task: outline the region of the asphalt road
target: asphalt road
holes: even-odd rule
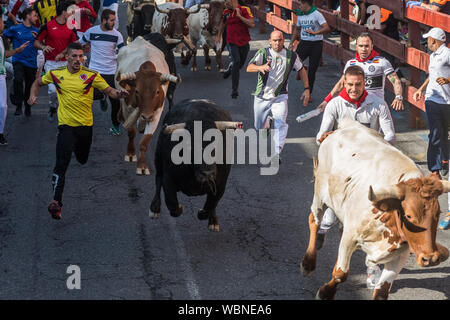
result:
[[[109,113],[100,111],[98,102],[94,103],[94,139],[88,164],[81,166],[73,159],[67,172],[64,196],[63,220],[52,220],[46,209],[51,197],[51,174],[55,160],[56,124],[47,122],[47,93],[42,90],[39,102],[33,109],[31,118],[13,116],[14,108],[9,109],[6,130],[9,145],[0,149],[0,299],[296,299],[313,299],[319,286],[329,280],[337,254],[339,232],[337,228],[329,232],[324,247],[319,253],[317,270],[312,278],[304,278],[299,271],[299,263],[306,248],[309,234],[307,220],[313,194],[312,157],[318,152],[314,140],[321,118],[317,117],[299,125],[295,121],[296,115],[311,110],[327,94],[339,76],[340,64],[324,55],[324,66],[319,69],[312,104],[304,109],[298,101],[303,87],[293,76],[290,82],[289,127],[288,141],[283,152],[283,162],[277,176],[260,176],[260,165],[233,165],[226,192],[217,209],[221,229],[218,233],[208,231],[206,221],[198,221],[196,214],[206,197],[191,198],[181,194],[179,198],[186,211],[178,218],[171,217],[163,203],[160,220],[152,220],[147,216],[154,189],[154,175],[144,177],[135,175],[135,165],[123,161],[127,139],[125,134],[118,137],[108,135]],[[252,92],[256,84],[256,75],[242,72],[238,100],[231,100],[231,79],[224,80],[214,64],[212,72],[203,70],[203,59],[199,57],[199,71],[194,73],[176,63],[183,80],[175,94],[175,102],[187,98],[208,98],[227,109],[235,120],[244,121],[244,129],[253,127]],[[450,295],[450,261],[429,269],[419,269],[412,256],[392,288],[390,299],[447,299]],[[398,146],[423,166],[426,149],[426,130],[414,131],[407,129],[407,111],[394,114],[399,141]],[[348,281],[339,287],[336,299],[369,299],[372,293],[365,286],[364,252],[355,252]],[[81,290],[68,290],[66,283],[69,275],[66,268],[75,264],[81,269]],[[267,36],[258,34],[256,29],[251,31],[253,39],[250,57]],[[438,242],[450,247],[450,233],[437,231]],[[152,160],[156,142],[153,138],[148,155]],[[445,212],[447,195],[441,197],[441,207]],[[123,8],[121,4],[121,21],[125,21]]]

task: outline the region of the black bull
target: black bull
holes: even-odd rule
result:
[[[158,139],[155,156],[155,163],[156,175],[155,180],[156,186],[155,195],[150,206],[150,210],[153,218],[159,217],[161,210],[161,202],[160,195],[162,187],[164,189],[165,201],[171,215],[176,217],[183,213],[183,207],[179,204],[176,192],[180,191],[189,196],[208,195],[203,208],[198,211],[198,219],[203,220],[208,219],[208,229],[219,232],[219,225],[216,213],[216,208],[225,191],[228,176],[231,168],[231,164],[221,163],[206,164],[202,159],[202,164],[194,164],[193,158],[194,146],[194,121],[202,121],[202,137],[205,130],[212,128],[220,128],[223,139],[223,159],[226,159],[226,133],[219,124],[227,123],[227,128],[240,128],[241,123],[233,122],[228,112],[217,105],[207,100],[184,100],[177,104],[168,112],[163,121],[163,128]],[[191,138],[191,164],[174,164],[171,157],[172,151],[175,146],[183,141],[171,141],[171,134],[167,129],[174,124],[183,124],[185,129],[189,131]],[[202,146],[202,155],[205,145],[203,141]]]

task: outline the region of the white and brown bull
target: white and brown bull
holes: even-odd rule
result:
[[[220,72],[224,71],[222,59],[222,37],[225,27],[223,15],[225,8],[225,2],[222,0],[214,0],[206,4],[201,4],[199,13],[188,17],[189,27],[189,34],[192,45],[196,48],[198,44],[203,48],[205,59],[205,70],[211,70],[211,61],[208,50],[213,49],[216,55],[217,64]],[[185,58],[182,54],[182,64],[187,65],[192,55],[193,61],[191,69],[193,71],[197,71],[196,52],[188,52]]]
[[[315,270],[317,253],[316,246],[317,234],[323,214],[328,207],[334,210],[343,227],[337,261],[332,273],[332,279],[320,288],[316,297],[320,299],[334,299],[338,284],[346,280],[349,274],[350,262],[353,252],[358,249],[366,253],[366,266],[384,264],[384,269],[373,293],[373,299],[387,299],[392,284],[410,256],[410,251],[415,254],[417,264],[422,267],[434,266],[447,259],[449,254],[448,250],[436,242],[436,232],[440,212],[438,197],[450,190],[449,182],[440,180],[433,174],[426,177],[413,161],[397,149],[384,141],[380,134],[352,120],[345,119],[340,123],[339,128],[322,142],[318,152],[318,157],[314,164],[315,185],[313,202],[309,219],[310,237],[309,244],[301,264],[302,273],[307,276]]]
[[[124,122],[123,125],[128,131],[129,140],[125,157],[125,161],[137,161],[137,168],[136,173],[146,175],[150,174],[146,161],[145,154],[152,136],[158,125],[163,109],[169,81],[179,83],[181,78],[171,75],[163,52],[140,36],[131,43],[125,47],[119,52],[117,62],[118,63],[115,80],[117,88],[124,88],[129,92],[129,96],[121,101],[121,109],[119,113],[119,119]],[[136,122],[139,129],[144,135],[139,143],[139,156],[136,157],[134,141],[136,134]]]

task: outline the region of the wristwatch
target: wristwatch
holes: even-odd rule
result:
[[[403,96],[401,95],[397,95],[396,94],[395,99],[402,101],[403,101]]]
[[[304,92],[306,90],[310,90],[311,91],[310,87],[306,87],[305,89],[304,87]]]

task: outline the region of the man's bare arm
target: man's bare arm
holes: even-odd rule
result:
[[[394,100],[391,105],[394,110],[399,111],[397,110],[402,110],[404,109],[403,104],[403,98],[402,93],[403,91],[402,84],[395,71],[387,76],[390,82],[392,83],[396,97]]]

